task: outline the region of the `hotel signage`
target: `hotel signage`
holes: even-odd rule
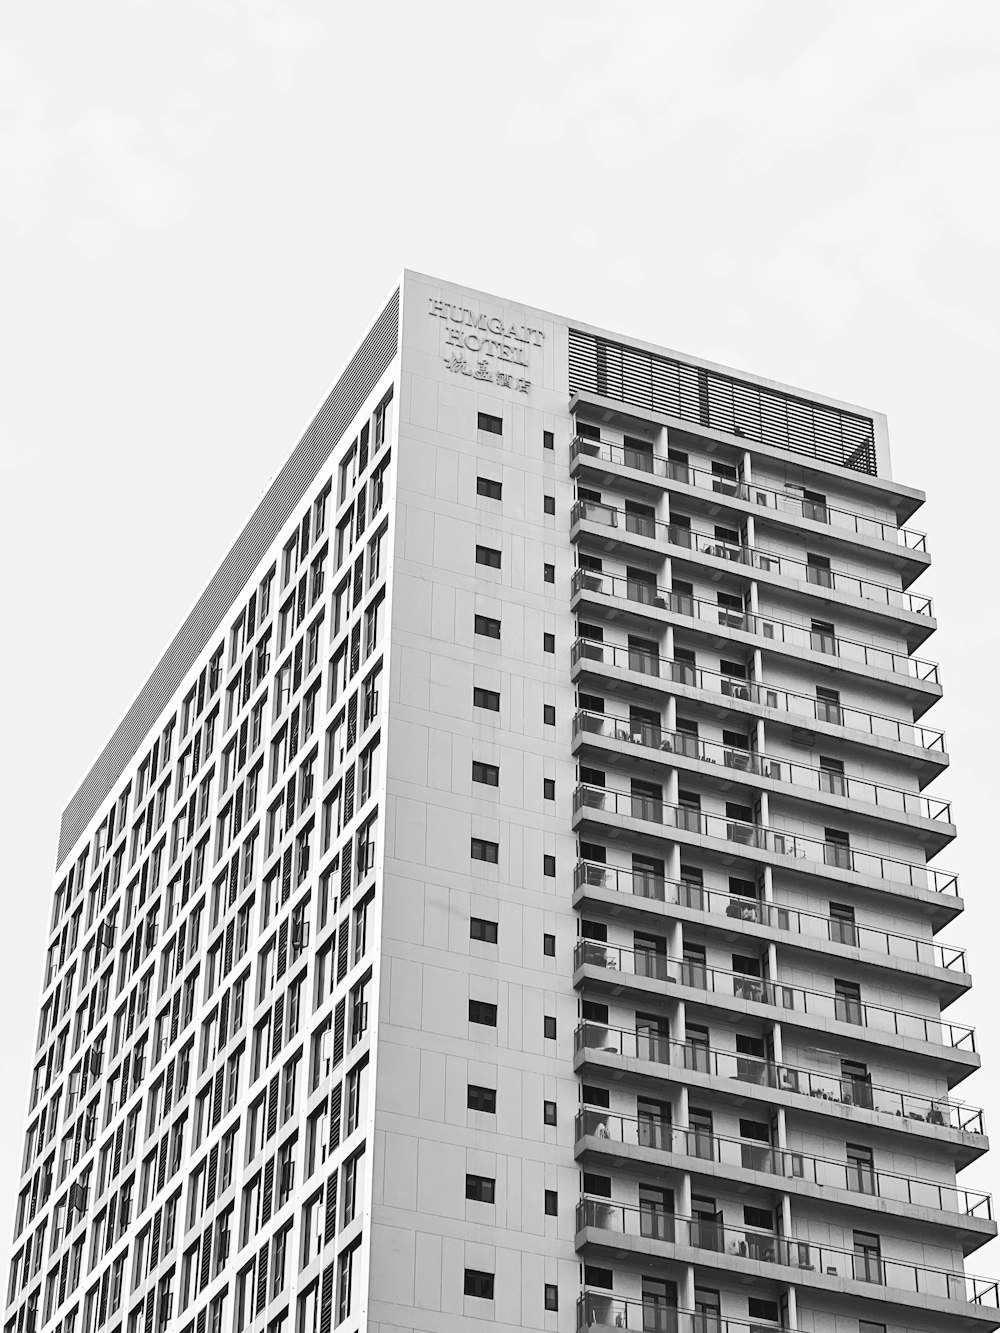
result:
[[[445,367],[450,372],[524,393],[530,392],[531,382],[525,373],[530,368],[530,349],[543,345],[544,331],[524,324],[509,323],[498,317],[481,314],[469,307],[432,298],[429,302],[429,315],[445,322]]]

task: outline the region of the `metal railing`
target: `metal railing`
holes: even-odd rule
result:
[[[919,724],[861,710],[842,703],[824,700],[784,688],[725,674],[635,648],[579,637],[572,647],[572,665],[584,660],[608,663],[671,683],[706,691],[854,731],[877,738],[897,741],[928,750],[945,753],[944,732]]]
[[[639,1300],[616,1296],[609,1290],[585,1290],[577,1300],[577,1328],[606,1327],[630,1329],[647,1333],[796,1333],[770,1320],[734,1318],[724,1318],[719,1315],[684,1310],[668,1305],[666,1301],[650,1297]]]
[[[939,683],[939,668],[936,663],[912,657],[908,654],[845,638],[837,634],[741,609],[729,608],[688,594],[661,588],[656,584],[621,575],[578,569],[573,576],[572,594],[582,592],[624,599],[723,628],[734,630],[795,649],[803,649],[923,682]]]
[[[735,498],[797,518],[803,518],[851,533],[921,552],[926,551],[926,537],[923,533],[868,516],[757,483],[734,480],[643,450],[606,441],[597,441],[575,437],[571,446],[571,458],[582,456],[608,461],[725,497]]]
[[[968,1275],[961,1271],[943,1269],[886,1257],[877,1250],[851,1250],[721,1221],[718,1214],[687,1217],[657,1207],[616,1204],[607,1198],[583,1195],[576,1208],[576,1232],[589,1228],[699,1249],[724,1256],[741,1258],[814,1272],[819,1276],[834,1277],[942,1299],[981,1304],[1000,1309],[1000,1292],[997,1281]]]
[[[691,806],[671,805],[653,797],[580,783],[574,793],[574,815],[582,810],[596,810],[721,840],[795,860],[802,860],[923,890],[958,895],[958,876],[922,863],[908,862],[844,845],[704,811]]]
[[[582,733],[598,736],[733,769],[736,773],[747,772],[768,779],[847,799],[868,803],[883,810],[912,815],[932,821],[951,822],[950,801],[873,782],[853,775],[822,769],[685,733],[667,730],[650,722],[619,717],[590,710],[580,710],[574,717],[574,737]]]
[[[982,1110],[953,1100],[872,1083],[867,1079],[827,1073],[689,1041],[678,1041],[661,1032],[646,1028],[627,1030],[583,1019],[575,1030],[574,1047],[576,1055],[586,1051],[601,1052],[708,1075],[753,1086],[769,1088],[850,1107],[856,1107],[891,1117],[982,1135],[985,1131]]]
[[[574,870],[574,888],[589,885],[749,923],[757,923],[784,933],[793,933],[812,940],[828,942],[871,951],[895,960],[915,962],[963,973],[967,968],[965,952],[962,948],[814,913],[688,882],[670,880],[648,871],[612,867],[600,862],[580,860]]]
[[[976,1051],[974,1028],[947,1021],[936,1015],[918,1014],[863,1000],[859,994],[843,995],[820,991],[764,977],[711,966],[700,960],[674,959],[664,954],[584,939],[575,944],[574,969],[591,966],[623,976],[633,976],[722,996],[754,1002],[784,1011],[865,1028],[868,1033],[877,1033],[935,1044],[949,1048]]]
[[[691,1157],[729,1168],[733,1167],[775,1175],[823,1187],[835,1188],[918,1207],[924,1207],[971,1217],[993,1220],[991,1194],[949,1184],[876,1169],[871,1165],[821,1157],[751,1139],[724,1137],[704,1129],[683,1129],[672,1125],[668,1119],[620,1115],[605,1108],[585,1106],[577,1113],[575,1127],[577,1145],[584,1136],[609,1141],[609,1146],[622,1144]]]
[[[789,554],[750,546],[744,542],[732,542],[681,524],[673,524],[644,515],[635,514],[598,501],[580,500],[573,505],[571,523],[584,520],[681,547],[694,553],[742,565],[769,574],[851,595],[886,607],[929,617],[933,615],[932,602],[929,597],[826,566],[811,565],[808,561]]]

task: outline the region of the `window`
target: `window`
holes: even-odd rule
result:
[[[494,864],[498,864],[499,845],[498,843],[476,838],[471,838],[471,855],[472,859]]]
[[[554,432],[550,431],[543,431],[543,448],[549,450],[554,449]]]
[[[545,933],[543,936],[543,955],[554,957],[556,940],[554,934]]]
[[[477,421],[478,429],[485,432],[498,435],[502,435],[503,425],[502,418],[488,413],[479,412]]]
[[[806,574],[808,582],[825,587],[833,587],[833,576],[829,558],[808,552]]]
[[[499,569],[501,566],[501,552],[496,549],[477,544],[476,549],[476,563],[481,565]]]
[[[543,503],[544,513],[550,515],[555,515],[555,497],[547,494],[543,498]]]
[[[859,1333],[886,1333],[886,1325],[883,1323],[877,1323],[867,1320],[860,1320],[858,1327]]]
[[[875,1194],[875,1178],[873,1150],[868,1147],[848,1143],[846,1147],[847,1167],[847,1188],[866,1194]]]
[[[546,1215],[558,1216],[558,1194],[556,1190],[545,1189],[544,1194],[544,1211]]]
[[[496,1114],[496,1090],[476,1085],[467,1085],[467,1109],[489,1114]]]
[[[499,786],[499,766],[473,760],[472,769],[472,782],[495,787]]]
[[[487,1002],[470,999],[468,1007],[469,1022],[484,1026],[497,1027],[497,1005]]]
[[[495,1204],[495,1179],[476,1175],[466,1174],[466,1199],[491,1204]]]
[[[555,1017],[546,1015],[544,1018],[543,1034],[545,1039],[550,1040],[555,1040],[557,1036],[557,1022]]]
[[[477,494],[486,498],[498,501],[502,501],[502,483],[485,477],[479,476],[477,479]]]
[[[543,1121],[546,1126],[555,1126],[557,1123],[557,1115],[556,1102],[546,1100],[543,1104]]]
[[[492,944],[498,944],[498,922],[472,917],[470,921],[470,939]]]
[[[555,583],[555,565],[553,564],[546,563],[543,570],[544,576],[544,581],[548,583]]]
[[[842,797],[847,795],[847,786],[843,761],[829,757],[819,756],[819,787],[821,791]]]
[[[543,780],[543,798],[546,800],[555,800],[555,780],[547,778]]]
[[[547,854],[543,856],[543,874],[547,877],[554,877],[556,873],[556,863],[555,856]]]
[[[501,624],[500,620],[476,614],[474,621],[474,634],[499,640],[501,636]]]
[[[558,1288],[556,1284],[546,1283],[544,1286],[544,1308],[548,1311],[558,1311],[559,1307],[558,1302]]]
[[[543,638],[543,651],[547,653],[555,653],[555,635],[552,633],[544,633]]]
[[[862,1009],[860,988],[856,983],[835,979],[835,1017],[842,1022],[856,1024],[862,1024]]]
[[[816,686],[816,719],[835,725],[843,725],[843,712],[841,707],[839,691],[824,687]]]
[[[824,834],[825,841],[824,850],[824,860],[827,865],[850,870],[853,865],[849,834],[844,831],[825,827]]]
[[[831,941],[857,947],[859,942],[853,906],[831,902],[829,908],[829,928]]]
[[[881,1269],[880,1238],[877,1234],[853,1231],[854,1275],[855,1280],[880,1283],[884,1281]]]
[[[464,1276],[464,1295],[483,1299],[494,1300],[494,1275],[471,1269],[465,1269]]]
[[[496,712],[500,712],[500,697],[499,692],[474,687],[473,700],[474,707]]]
[[[833,654],[837,652],[836,641],[836,633],[834,623],[813,619],[811,623],[810,643],[813,651],[822,653]]]
[[[546,725],[554,726],[556,719],[554,706],[547,704],[543,706],[543,724]]]

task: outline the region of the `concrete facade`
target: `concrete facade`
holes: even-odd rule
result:
[[[987,1147],[982,1115],[950,1092],[978,1064],[973,1033],[942,1013],[970,984],[963,950],[936,937],[962,910],[955,877],[931,861],[955,836],[947,801],[924,790],[948,764],[943,735],[923,719],[942,689],[921,647],[935,627],[930,601],[912,585],[930,561],[924,539],[906,526],[923,495],[893,481],[883,417],[409,271],[262,500],[253,534],[226,559],[64,816],[8,1292],[7,1333],[403,1330],[449,1333],[477,1321],[508,1328],[927,1333],[998,1325],[996,1284],[965,1275],[964,1260],[995,1233],[989,1197],[955,1180]]]

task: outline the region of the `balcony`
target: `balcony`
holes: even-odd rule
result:
[[[571,465],[579,459],[586,463],[607,462],[711,494],[743,501],[795,520],[802,519],[834,529],[838,534],[883,542],[906,551],[926,553],[926,537],[923,533],[824,503],[817,503],[792,492],[775,490],[764,485],[724,479],[713,473],[665,458],[650,451],[643,451],[606,441],[597,441],[576,437],[571,444]]]
[[[702,1160],[725,1170],[733,1169],[760,1172],[820,1187],[837,1189],[915,1207],[939,1211],[988,1222],[993,1218],[991,1195],[987,1193],[831,1159],[780,1148],[754,1140],[727,1138],[703,1130],[680,1129],[667,1121],[621,1115],[599,1107],[584,1107],[576,1116],[576,1144],[578,1151],[586,1138],[596,1141],[590,1145],[595,1151],[615,1151],[616,1144]]]
[[[796,1333],[768,1320],[732,1318],[677,1309],[655,1299],[633,1300],[613,1295],[611,1291],[591,1289],[583,1292],[577,1302],[577,1327],[580,1331],[594,1327],[608,1327],[630,1329],[647,1333]]]
[[[936,1097],[815,1070],[686,1041],[679,1041],[652,1031],[622,1029],[584,1019],[576,1027],[574,1048],[578,1065],[595,1054],[645,1062],[673,1070],[709,1076],[716,1091],[726,1092],[725,1082],[734,1082],[750,1087],[766,1088],[814,1100],[806,1109],[822,1111],[828,1104],[871,1112],[888,1117],[892,1126],[908,1129],[915,1123],[978,1135],[985,1134],[982,1110],[946,1097]]]
[[[709,966],[700,962],[583,939],[575,945],[574,968],[578,972],[585,967],[613,973],[615,989],[628,988],[627,977],[680,986],[729,999],[744,1000],[779,1010],[784,1014],[798,1014],[821,1020],[824,1025],[833,1022],[864,1028],[866,1038],[879,1034],[975,1053],[975,1029],[934,1016],[918,1014],[835,994],[810,989],[766,978]],[[649,994],[649,987],[638,987],[643,994]]]
[[[958,896],[958,878],[955,874],[920,863],[911,863],[850,847],[706,812],[687,806],[673,806],[646,796],[581,783],[574,792],[574,823],[600,813],[670,828],[788,859],[789,863],[803,861],[920,890]]]
[[[806,625],[783,621],[746,610],[737,610],[629,577],[578,569],[574,574],[572,592],[574,597],[599,596],[624,600],[649,609],[643,616],[666,624],[665,613],[686,617],[718,629],[737,631],[764,641],[757,645],[766,650],[781,648],[797,654],[802,650],[837,660],[837,665],[849,668],[859,666],[904,678],[909,682],[936,686],[940,684],[938,664],[902,653],[812,629]]]
[[[583,735],[625,743],[707,764],[717,765],[797,788],[805,792],[824,794],[868,805],[889,816],[901,815],[951,826],[950,801],[873,782],[848,774],[841,774],[709,740],[686,733],[669,731],[648,723],[582,709],[574,717],[574,740]],[[939,840],[941,845],[955,834],[952,830]]]
[[[583,1195],[576,1208],[577,1249],[588,1242],[619,1247],[612,1236],[636,1238],[653,1244],[635,1247],[637,1253],[667,1258],[658,1247],[663,1244],[685,1247],[721,1256],[713,1263],[728,1270],[739,1259],[797,1270],[795,1277],[776,1276],[776,1280],[787,1280],[811,1286],[829,1277],[865,1285],[867,1298],[890,1301],[902,1294],[1000,1309],[1000,1291],[995,1280],[889,1258],[872,1250],[850,1250],[746,1226],[732,1225],[706,1215],[687,1217],[657,1209],[614,1203],[607,1198]],[[608,1234],[608,1239],[586,1236],[589,1230]],[[885,1288],[885,1294],[877,1297],[872,1287]]]
[[[952,972],[958,977],[966,973],[965,949],[928,939],[905,935],[751,898],[682,881],[673,881],[647,872],[611,867],[599,862],[579,861],[574,870],[574,889],[593,887],[705,913],[726,920],[759,925],[786,935],[797,935],[802,941],[838,945],[870,952],[894,961],[907,961]]]
[[[865,711],[837,702],[830,702],[770,684],[731,676],[632,648],[581,638],[575,641],[572,650],[572,665],[604,662],[618,669],[632,671],[664,681],[664,690],[673,684],[706,692],[742,703],[751,703],[787,714],[792,718],[834,726],[874,740],[902,743],[926,751],[945,761],[945,741],[943,732],[911,722]]]

